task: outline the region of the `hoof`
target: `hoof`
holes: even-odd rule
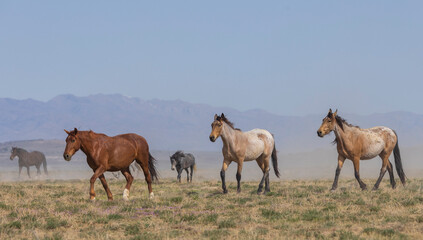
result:
[[[149,195],[149,199],[154,199],[154,193],[152,191]]]
[[[330,192],[335,192],[336,190],[336,188],[332,188],[331,187]]]
[[[378,190],[378,187],[374,186],[372,189],[372,191],[374,191]]]
[[[90,200],[93,202],[95,202],[96,198],[95,197],[91,197]]]
[[[228,192],[225,188],[223,191],[223,194],[227,194]]]
[[[123,200],[125,201],[129,201],[129,190],[128,189],[124,189],[123,194]]]

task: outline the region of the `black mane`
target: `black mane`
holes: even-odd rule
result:
[[[232,129],[240,131],[242,130],[238,128],[235,128],[233,123],[226,118],[226,115],[225,117],[223,113],[222,116],[218,116],[217,119],[218,120],[222,120],[229,125]]]
[[[344,124],[350,127],[354,127],[359,128],[359,126],[357,126],[350,124],[344,119],[341,117],[337,115],[335,117],[336,122],[340,127],[343,131],[344,130],[343,126]]]

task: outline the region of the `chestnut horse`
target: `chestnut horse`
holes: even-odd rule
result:
[[[130,171],[130,165],[135,160],[142,168],[148,187],[150,199],[154,197],[151,184],[153,178],[158,179],[158,173],[155,164],[156,161],[149,152],[149,147],[145,139],[141,136],[132,133],[119,135],[112,137],[91,131],[79,131],[75,128],[72,132],[65,130],[68,135],[66,139],[66,147],[63,156],[65,160],[70,161],[72,156],[80,149],[86,154],[88,165],[93,169],[94,173],[90,180],[90,199],[95,200],[94,184],[97,178],[99,178],[107,194],[109,200],[113,200],[112,194],[109,188],[103,173],[106,171],[121,171],[126,178],[127,182],[123,195],[123,200],[129,200],[129,193],[133,178]]]
[[[320,138],[333,131],[336,137],[334,141],[337,145],[338,157],[338,164],[333,185],[331,190],[334,191],[337,187],[339,174],[346,158],[352,160],[354,166],[355,176],[362,190],[366,190],[366,184],[361,181],[359,173],[359,166],[360,160],[369,160],[379,155],[382,160],[382,165],[379,177],[372,190],[378,189],[380,183],[387,170],[388,170],[390,177],[390,181],[392,188],[395,188],[396,184],[393,171],[393,167],[389,159],[389,157],[393,151],[397,173],[403,185],[406,183],[398,143],[398,137],[394,130],[382,126],[364,129],[349,124],[343,119],[330,109],[327,115],[323,120],[321,127],[318,129],[317,133]]]
[[[232,123],[222,113],[221,116],[215,115],[214,120],[211,125],[212,131],[209,137],[212,142],[215,142],[218,137],[220,136],[223,142],[223,146],[222,151],[224,159],[220,175],[221,175],[222,183],[223,193],[227,193],[227,190],[225,180],[225,172],[227,168],[232,161],[236,162],[238,166],[236,177],[237,181],[237,193],[241,191],[240,183],[241,177],[241,173],[244,161],[250,161],[255,160],[264,173],[258,189],[257,194],[262,194],[263,183],[265,182],[265,193],[270,191],[269,180],[269,167],[270,159],[271,157],[274,170],[276,176],[279,177],[279,173],[277,161],[277,153],[273,136],[267,130],[259,129],[254,129],[247,132],[243,132],[239,129],[235,129]]]

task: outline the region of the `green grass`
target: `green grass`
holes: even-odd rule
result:
[[[423,208],[422,179],[410,180],[406,188],[399,186],[394,190],[390,189],[388,180],[383,181],[378,191],[361,191],[355,180],[344,180],[339,183],[340,189],[330,193],[331,181],[307,181],[303,180],[271,182],[271,193],[264,195],[256,195],[257,182],[242,182],[242,193],[236,194],[236,182],[228,182],[229,194],[222,195],[220,181],[210,181],[179,184],[172,179],[161,179],[160,183],[152,185],[156,196],[153,200],[149,199],[145,182],[141,179],[136,179],[131,189],[130,201],[122,201],[122,194],[125,184],[124,180],[108,180],[115,201],[109,201],[99,181],[95,183],[96,201],[90,201],[88,191],[89,181],[47,181],[7,183],[0,183],[0,239],[119,239],[123,236],[127,239],[271,239],[422,239]],[[371,184],[374,180],[365,179],[366,183]]]

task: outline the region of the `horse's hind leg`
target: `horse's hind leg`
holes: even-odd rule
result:
[[[193,170],[194,169],[192,165],[190,168],[190,182],[192,182]]]
[[[41,165],[38,165],[36,166],[37,170],[37,175],[41,175],[40,166]]]
[[[21,175],[21,173],[23,166],[19,166],[19,179]]]
[[[149,159],[148,156],[142,160],[140,160],[136,159],[137,162],[141,167],[143,171],[145,178],[145,182],[146,180],[148,187],[150,200],[151,199],[154,197],[154,194],[152,190],[152,178],[149,171],[148,164]]]
[[[27,168],[27,173],[29,178],[31,178],[30,173],[29,166],[25,167]]]
[[[393,167],[390,161],[388,161],[387,169],[388,169],[389,174],[390,178],[390,182],[393,189],[397,188],[396,187],[396,183],[394,178]]]
[[[187,181],[189,184],[189,171],[187,167],[185,170],[187,174]]]
[[[109,202],[110,201],[114,200],[113,199],[112,193],[111,192],[106,181],[104,174],[101,174],[99,177],[100,180],[107,194]]]
[[[264,182],[265,184],[266,178],[266,172],[264,162],[262,158],[259,158],[255,161],[257,161],[257,163],[262,170],[263,172],[263,176],[259,184],[258,191],[257,189],[257,194],[261,194],[262,192]]]
[[[373,190],[377,190],[380,184],[380,183],[384,176],[387,170],[387,168],[389,161],[389,155],[385,154],[382,153],[380,156],[382,160],[382,166],[380,171],[380,175],[373,188]]]
[[[127,201],[129,200],[129,196],[130,188],[132,184],[134,178],[133,177],[130,172],[129,167],[127,169],[121,170],[122,174],[125,176],[127,183],[123,193],[123,198],[126,202]]]
[[[240,193],[241,191],[241,187],[240,183],[241,179],[241,175],[243,164],[243,159],[239,159],[238,164],[236,176],[237,182],[237,193]]]

